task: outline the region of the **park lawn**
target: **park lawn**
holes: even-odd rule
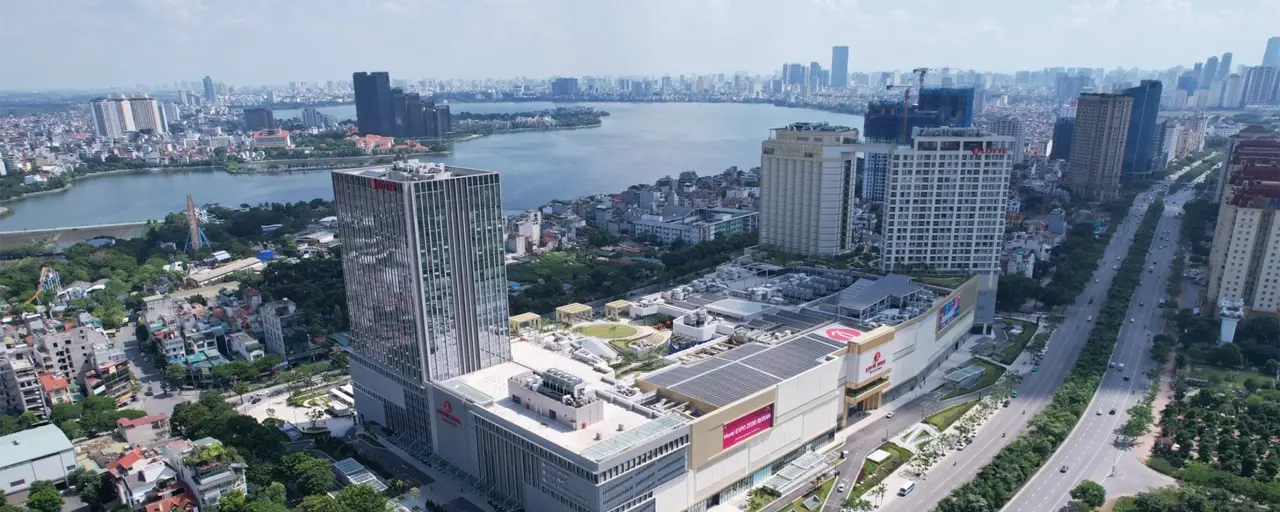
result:
[[[939,432],[943,431],[955,422],[971,409],[979,403],[975,400],[953,406],[928,416],[924,421],[938,429]]]
[[[1022,327],[1022,331],[1002,353],[999,360],[1003,364],[1012,364],[1023,351],[1034,335],[1037,331],[1037,325],[1034,323],[1008,318],[1001,319],[1007,324],[1017,323]]]
[[[886,443],[879,448],[891,453],[891,458],[886,460],[882,465],[866,460],[864,461],[863,472],[864,478],[852,488],[845,503],[846,505],[859,499],[868,491],[877,485],[908,461],[912,455],[910,451],[893,443]]]
[[[611,339],[624,338],[636,335],[639,331],[634,327],[623,324],[598,324],[582,327],[577,330],[584,335],[604,339]]]
[[[1192,363],[1190,377],[1207,380],[1211,382],[1219,382],[1235,388],[1243,389],[1245,381],[1250,378],[1265,384],[1269,384],[1274,380],[1273,376],[1254,371],[1223,368],[1201,363]]]
[[[995,384],[1005,371],[1003,367],[978,359],[973,359],[967,364],[977,364],[983,368],[984,372],[981,378],[974,386],[967,388],[958,388],[951,391],[944,395],[942,399],[944,400],[960,396],[989,387]]]

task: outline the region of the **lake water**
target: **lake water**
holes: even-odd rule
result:
[[[718,173],[733,165],[743,169],[759,166],[760,142],[769,136],[769,130],[795,121],[826,122],[862,128],[861,116],[751,104],[635,103],[594,103],[588,105],[611,112],[600,128],[496,135],[456,144],[452,155],[430,159],[449,164],[501,172],[505,209],[518,210],[539,206],[553,199],[570,199],[590,194],[620,192],[633,183],[651,183],[661,177],[692,169],[702,175]],[[185,196],[191,193],[197,204],[218,203],[229,205],[286,202],[332,197],[329,172],[240,175],[209,171],[173,173],[118,174],[79,180],[70,190],[6,204],[15,214],[0,220],[0,231],[138,221],[163,218],[167,213],[185,209]],[[489,112],[520,112],[549,108],[564,104],[538,103],[454,104],[454,111]],[[341,119],[354,118],[353,105],[321,108]],[[298,110],[280,110],[277,118],[297,116]]]

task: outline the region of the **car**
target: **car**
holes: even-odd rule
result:
[[[262,398],[258,397],[256,397],[250,400],[251,405],[252,404],[256,404],[262,401]]]
[[[1091,297],[1088,302],[1088,304],[1093,304],[1095,300],[1093,297]]]
[[[895,413],[891,411],[886,414],[886,418],[893,418],[895,415]]]
[[[1059,470],[1061,474],[1062,473],[1066,473],[1068,471],[1069,467],[1066,465],[1062,465]]]
[[[1116,409],[1112,408],[1109,412],[1109,415],[1115,415],[1116,413]]]
[[[1126,383],[1127,382],[1131,380],[1130,376],[1124,376],[1123,379]]]
[[[1010,396],[1013,398],[1017,398],[1019,393],[1015,390],[1016,391],[1012,391]]]
[[[1031,371],[1032,372],[1038,372],[1038,366],[1032,366]]]
[[[1096,413],[1097,417],[1098,416],[1104,415],[1103,414],[1101,410],[1097,410]]]
[[[1130,321],[1130,323],[1135,323],[1136,321],[1136,319],[1135,318],[1131,318]]]
[[[1116,364],[1113,360],[1112,362],[1109,362],[1109,368],[1115,368]]]
[[[1095,278],[1095,284],[1100,283],[1100,279]]]
[[[1144,301],[1140,301],[1140,307],[1145,307],[1145,303]]]
[[[1010,406],[1011,402],[1010,400],[1006,399],[1003,403],[1003,407],[1007,408]]]
[[[147,388],[145,392],[145,395],[148,396],[153,396],[154,394],[154,392],[152,388]]]
[[[1086,317],[1086,321],[1093,321],[1093,319],[1091,315]],[[1091,301],[1092,303],[1092,300]]]
[[[837,487],[837,492],[840,493],[844,493],[846,488],[845,483],[841,482]]]

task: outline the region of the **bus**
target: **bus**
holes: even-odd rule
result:
[[[907,481],[906,483],[901,486],[898,492],[898,496],[906,496],[912,492],[915,488],[915,482],[911,481]]]

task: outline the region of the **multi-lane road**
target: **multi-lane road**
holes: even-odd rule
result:
[[[1156,364],[1149,357],[1150,338],[1164,330],[1159,303],[1169,276],[1170,263],[1178,250],[1179,218],[1182,205],[1194,195],[1193,189],[1189,188],[1167,198],[1151,249],[1144,263],[1143,278],[1132,298],[1126,317],[1130,319],[1122,328],[1112,356],[1113,367],[1106,373],[1086,413],[1066,440],[1043,467],[1011,500],[1003,510],[1014,512],[1023,512],[1059,510],[1068,505],[1070,490],[1086,479],[1105,484],[1111,494],[1132,494],[1171,483],[1170,479],[1143,466],[1136,456],[1122,457],[1126,452],[1118,442],[1118,431],[1128,419],[1127,410],[1142,399],[1150,384],[1144,374]]]
[[[1041,367],[1035,372],[1030,372],[1030,354],[1023,354],[1009,369],[1023,373],[1024,379],[1018,389],[1019,395],[1008,408],[999,409],[980,429],[975,442],[963,451],[952,451],[918,482],[915,491],[905,497],[887,498],[881,510],[911,512],[931,509],[949,494],[972,478],[982,466],[991,461],[1003,446],[1014,439],[1028,424],[1031,418],[1048,404],[1053,394],[1069,373],[1094,323],[1116,272],[1117,259],[1127,256],[1131,243],[1130,238],[1146,210],[1144,201],[1138,200],[1113,236],[1091,281],[1068,309],[1063,321],[1051,335]]]

